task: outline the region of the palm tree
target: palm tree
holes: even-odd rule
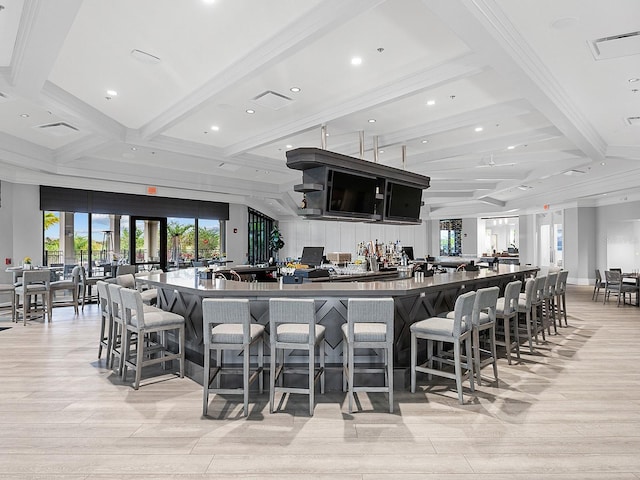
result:
[[[45,212],[44,217],[44,229],[46,230],[50,227],[54,225],[59,223],[59,217],[53,212]]]

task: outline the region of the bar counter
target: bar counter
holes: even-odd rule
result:
[[[151,274],[140,280],[158,289],[158,306],[184,316],[186,320],[186,353],[188,362],[203,366],[202,298],[246,298],[250,300],[250,308],[253,321],[268,327],[268,302],[270,298],[281,297],[315,298],[316,302],[317,322],[326,327],[325,342],[327,364],[341,364],[341,325],[347,321],[347,299],[357,297],[393,297],[395,302],[394,349],[395,365],[400,368],[409,365],[410,347],[410,337],[409,326],[416,321],[453,309],[456,298],[464,292],[490,286],[499,286],[502,293],[506,284],[514,280],[520,280],[537,271],[537,267],[502,265],[496,270],[484,268],[474,272],[460,272],[437,274],[420,281],[411,278],[381,281],[351,282],[314,282],[295,284],[243,282],[219,279],[201,279],[194,268],[164,273]]]

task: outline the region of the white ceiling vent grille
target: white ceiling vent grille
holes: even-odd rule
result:
[[[8,95],[2,92],[0,92],[0,103],[5,102],[10,100],[8,99],[10,99]]]
[[[260,94],[253,98],[253,102],[263,107],[269,108],[275,110],[277,110],[289,105],[294,101],[290,98],[284,95],[269,90]]]
[[[222,169],[223,170],[234,172],[240,169],[240,165],[233,164],[229,164],[223,162],[219,164],[218,168]]]
[[[65,122],[58,122],[54,123],[48,124],[33,127],[52,136],[61,137],[69,135],[79,131],[79,129]]]
[[[640,31],[600,38],[589,42],[588,43],[593,55],[596,60],[609,59],[623,57],[640,54]]]
[[[628,117],[626,120],[627,124],[633,126],[640,126],[640,116],[635,116],[633,117]]]

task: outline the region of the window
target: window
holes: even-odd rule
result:
[[[252,209],[248,209],[248,260],[250,264],[266,263],[272,255],[269,246],[269,236],[274,224],[274,219]]]
[[[462,234],[462,220],[458,219],[440,220],[440,256],[456,256],[461,254]]]

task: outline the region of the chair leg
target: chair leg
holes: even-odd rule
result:
[[[508,363],[508,365],[512,365],[511,356],[511,349],[510,330],[510,326],[509,317],[505,317],[503,320],[503,324],[505,340],[506,355]]]
[[[178,344],[179,352],[180,374],[180,378],[184,378],[185,360],[185,326],[181,325],[179,329],[179,346]]]
[[[343,337],[342,346],[342,391],[345,392],[347,391],[347,362],[348,354],[347,339]]]
[[[243,350],[243,391],[244,409],[243,407],[244,416],[247,417],[248,416],[249,384],[250,350],[250,344],[246,344]]]
[[[480,360],[479,331],[477,328],[473,328],[472,333],[473,340],[471,341],[473,350],[473,355],[472,359],[467,360],[471,363],[474,363],[474,368],[476,371],[476,378],[479,386],[481,386],[481,375]]]
[[[411,333],[410,357],[411,365],[411,393],[415,393],[416,387],[416,376],[417,354],[417,338],[415,333]]]
[[[203,416],[206,416],[208,411],[209,383],[210,385],[210,358],[211,352],[207,345],[205,345],[204,358],[203,381]]]
[[[354,358],[354,349],[352,344],[349,344],[348,349],[348,413],[352,413],[353,409],[354,395],[353,389],[354,385],[354,369],[355,365]]]
[[[387,372],[388,380],[387,384],[389,391],[388,390],[389,403],[389,409],[390,413],[393,413],[394,409],[393,388],[394,390],[393,367],[394,364],[393,359],[393,345],[390,341],[387,346],[386,351]]]
[[[467,360],[466,364],[468,371],[471,392],[475,392],[474,379],[474,374],[473,367],[474,369],[472,358],[472,346],[471,335],[466,340],[466,344]]]
[[[513,333],[516,347],[516,351],[517,359],[520,360],[520,348],[519,331],[517,322],[518,316],[517,312],[514,318],[514,322],[512,323],[513,327]]]
[[[269,393],[269,405],[270,413],[274,413],[275,382],[276,369],[277,365],[277,351],[275,345],[275,343],[271,342],[270,347],[270,376],[269,380],[270,384]]]
[[[494,327],[490,329],[491,353],[493,360],[493,366],[494,376],[497,385],[499,378],[498,378],[497,359],[496,338],[495,331],[495,323]]]
[[[321,390],[320,391],[323,395],[325,391],[325,343],[324,338],[320,343],[319,347],[320,367],[321,371],[320,378],[320,386]]]
[[[315,370],[315,348],[311,345],[308,357],[308,374],[309,404],[309,415],[313,416],[315,400],[314,392],[315,388],[314,376]]]
[[[264,390],[264,342],[262,338],[258,342],[258,367],[260,370],[258,381],[259,381],[259,392],[262,394]]]
[[[145,334],[142,332],[138,332],[138,338],[136,356],[136,363],[135,376],[134,389],[138,391],[141,378],[142,368],[144,353],[144,344]]]
[[[461,346],[459,341],[454,342],[454,363],[457,392],[460,405],[464,403],[463,397],[462,382],[462,376],[461,353]],[[471,359],[467,357],[467,362],[471,362]]]

